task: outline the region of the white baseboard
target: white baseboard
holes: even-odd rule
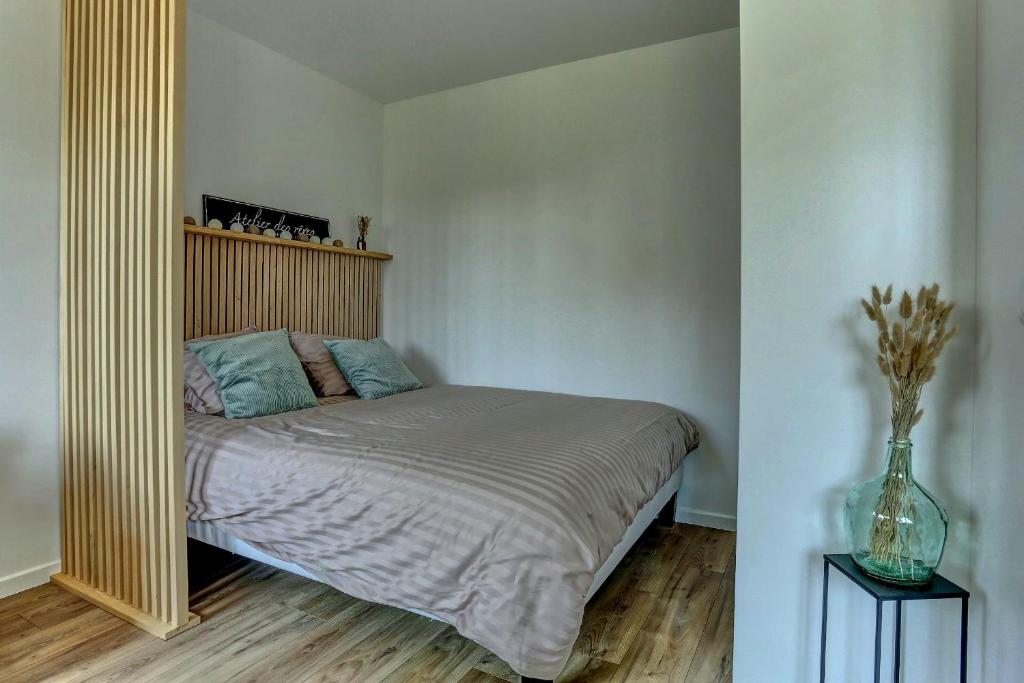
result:
[[[685,523],[695,525],[730,531],[736,531],[737,525],[735,515],[730,515],[702,510],[698,510],[680,507],[676,509],[675,518],[675,522]]]
[[[59,560],[31,568],[0,578],[0,599],[28,589],[49,582],[51,575],[61,570],[61,564]]]

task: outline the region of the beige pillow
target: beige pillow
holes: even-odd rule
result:
[[[324,344],[324,340],[339,339],[344,339],[344,337],[303,333],[299,332],[290,332],[291,344],[303,367],[317,396],[324,397],[344,395],[350,392],[351,388],[338,368],[331,354]]]
[[[225,410],[219,394],[216,382],[199,359],[186,345],[184,349],[184,395],[186,408],[198,413],[212,415],[222,415]],[[228,338],[254,333],[258,330],[254,325],[239,331],[224,334],[204,336],[190,341],[194,342]]]

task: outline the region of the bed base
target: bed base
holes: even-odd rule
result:
[[[623,537],[595,574],[592,584],[584,597],[588,603],[654,520],[660,518],[675,519],[677,495],[683,479],[683,468],[681,464],[646,505],[639,510],[633,521],[626,530]],[[187,525],[187,534],[191,538],[241,556],[320,582],[323,581],[299,565],[276,558],[255,548],[244,541],[222,531],[209,522],[188,520]],[[440,619],[428,612],[410,608],[408,611],[436,620]],[[522,677],[523,683],[547,683],[550,679],[541,679]]]

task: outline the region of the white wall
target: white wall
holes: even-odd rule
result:
[[[356,215],[381,215],[381,130],[384,108],[374,100],[191,11],[188,15],[185,138],[185,212],[202,222],[202,194],[210,194],[329,218],[333,236],[354,245]]]
[[[742,301],[739,517],[734,680],[788,683],[817,680],[822,552],[843,552],[842,503],[850,486],[882,470],[887,428],[888,393],[872,362],[873,333],[857,302],[873,281],[907,288],[938,281],[949,298],[960,302],[961,337],[947,348],[923,401],[925,420],[914,432],[915,475],[947,505],[952,523],[942,573],[973,586],[971,564],[983,524],[971,499],[974,343],[976,7],[961,0],[910,0],[898,3],[753,0],[741,3],[742,121]],[[905,610],[906,681],[956,681],[959,605],[914,603]],[[871,681],[873,602],[835,578],[830,617],[830,681]]]
[[[980,1],[979,104],[979,208],[977,273],[978,277],[977,308],[979,333],[973,475],[975,514],[979,522],[975,553],[975,618],[980,617],[973,680],[997,683],[1019,681],[1024,673],[1024,594],[1021,575],[1024,558],[1021,524],[1024,519],[1024,302],[1024,82],[1020,53],[1021,37],[1024,33],[1024,3],[984,0]]]
[[[384,221],[376,245],[396,253],[384,277],[384,332],[426,381],[500,386],[660,401],[686,410],[700,422],[705,448],[688,463],[681,504],[691,511],[687,519],[728,526],[734,524],[737,411],[738,407],[738,31],[734,29],[539,70],[387,105],[385,114]]]
[[[3,247],[0,251],[0,349],[0,454],[0,597],[46,581],[59,568],[58,341],[60,29],[60,3],[34,0],[6,0],[0,4],[0,116],[0,214],[3,218]]]

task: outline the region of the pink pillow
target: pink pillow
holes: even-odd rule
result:
[[[199,413],[211,415],[224,415],[224,407],[219,394],[216,382],[196,355],[185,346],[184,351],[184,396],[186,409]],[[224,334],[204,336],[190,341],[202,341],[229,338],[257,332],[256,326],[251,326],[239,331]]]
[[[312,387],[317,396],[324,397],[345,395],[350,392],[351,388],[337,366],[332,355],[324,344],[325,340],[345,339],[344,337],[296,332],[290,332],[290,339],[293,349],[300,360]]]

